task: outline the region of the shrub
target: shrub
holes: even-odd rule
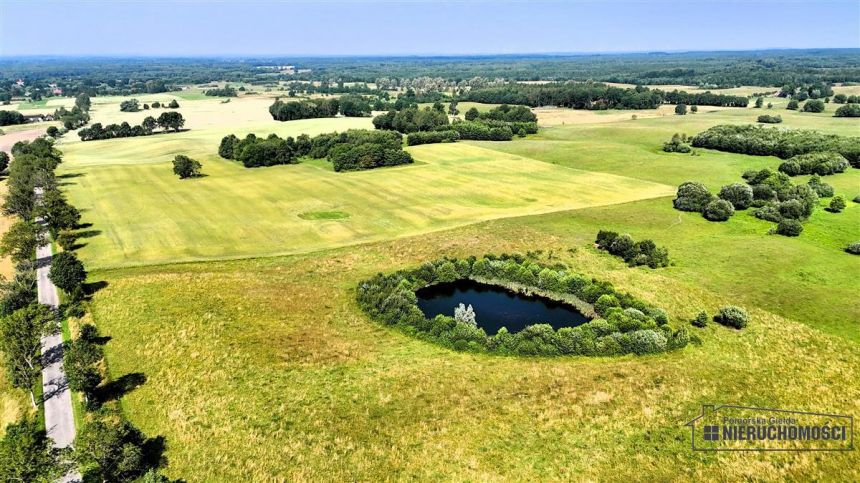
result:
[[[178,101],[175,99],[172,99],[168,105],[168,109],[169,108],[175,109],[180,107]]]
[[[687,113],[687,108],[686,104],[680,103],[675,106],[675,107],[674,111],[676,115],[686,115]]]
[[[715,198],[702,183],[688,181],[679,186],[675,200],[673,202],[674,208],[683,211],[698,212],[702,212],[707,205]]]
[[[805,103],[803,107],[803,111],[806,112],[819,113],[825,111],[825,105],[823,101],[816,99],[812,99],[814,100],[809,100]]]
[[[734,213],[734,209],[731,203],[723,199],[719,199],[710,202],[703,211],[704,217],[710,221],[727,221]]]
[[[778,115],[774,116],[770,115],[761,115],[757,117],[757,122],[762,123],[777,124],[782,122],[782,118]]]
[[[849,244],[846,248],[845,251],[850,254],[856,255],[860,255],[860,241]]]
[[[838,108],[835,112],[834,117],[860,117],[860,104],[848,104]]]
[[[5,172],[9,165],[10,156],[4,151],[0,151],[0,172]]]
[[[801,223],[795,219],[790,218],[786,218],[779,221],[776,229],[776,233],[784,236],[795,237],[800,235],[803,231],[803,227]]]
[[[123,112],[136,112],[140,110],[139,101],[136,99],[131,99],[120,102],[120,110]]]
[[[793,99],[788,102],[786,109],[791,110],[797,110],[799,105],[798,101],[794,99]]]
[[[726,326],[741,329],[747,326],[749,318],[748,313],[742,308],[735,306],[725,306],[720,308],[718,313],[714,318],[715,321]]]
[[[839,213],[843,211],[846,207],[846,203],[844,199],[841,195],[836,195],[831,201],[829,205],[829,211],[835,213]]]
[[[721,199],[730,202],[735,210],[743,210],[749,207],[753,201],[753,191],[751,187],[745,184],[738,183],[734,183],[722,187],[718,196]]]
[[[707,326],[708,320],[708,314],[704,311],[700,311],[696,316],[691,322],[692,325],[702,328]]]

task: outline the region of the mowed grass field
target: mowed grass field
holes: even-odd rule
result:
[[[412,147],[415,165],[361,172],[334,173],[324,161],[249,170],[216,154],[219,140],[229,132],[285,135],[314,134],[371,126],[368,118],[317,119],[280,123],[252,118],[234,128],[197,128],[189,115],[190,131],[130,139],[84,142],[69,139],[60,144],[65,156],[59,172],[73,204],[83,210],[83,221],[93,224],[88,231],[99,235],[87,238],[79,253],[87,265],[94,268],[292,253],[422,233],[489,219],[586,207],[670,195],[673,188],[664,184],[572,169],[462,143]],[[180,181],[172,172],[171,159],[181,152],[202,161],[205,178]],[[210,116],[211,101],[199,101],[200,117]],[[333,211],[347,214],[336,219],[314,215]],[[222,123],[235,114],[221,116]]]

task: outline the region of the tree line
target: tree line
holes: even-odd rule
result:
[[[80,220],[80,212],[67,201],[60,189],[55,170],[63,159],[49,138],[39,138],[30,142],[19,142],[12,147],[14,161],[9,168],[8,179],[9,193],[2,207],[5,215],[14,215],[17,219],[0,240],[0,254],[10,256],[15,264],[15,277],[0,286],[0,347],[8,377],[13,386],[29,393],[34,409],[37,404],[33,389],[39,382],[44,361],[41,357],[41,337],[59,329],[58,318],[84,315],[86,269],[72,250]],[[56,481],[73,467],[80,469],[86,481],[132,481],[147,474],[151,481],[168,481],[156,471],[161,462],[160,452],[150,439],[125,420],[118,409],[103,407],[110,383],[105,381],[102,344],[104,340],[93,325],[83,324],[76,338],[65,345],[63,364],[70,388],[84,396],[85,415],[72,449],[65,452],[53,448],[41,419],[26,416],[6,427],[5,435],[0,442],[0,481]],[[38,302],[36,282],[36,247],[47,242],[48,236],[63,249],[52,257],[48,278],[66,295],[58,312]]]
[[[151,116],[147,116],[140,125],[131,126],[126,122],[119,124],[114,123],[104,126],[100,123],[94,123],[89,127],[78,130],[78,134],[82,141],[100,140],[118,138],[142,136],[146,136],[154,134],[156,128],[161,128],[164,133],[171,131],[178,132],[184,125],[185,121],[181,113],[173,111],[163,112],[157,119]]]

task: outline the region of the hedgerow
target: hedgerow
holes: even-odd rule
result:
[[[484,352],[497,354],[546,356],[571,355],[606,356],[631,353],[636,354],[658,353],[684,347],[690,341],[686,328],[676,329],[670,326],[666,312],[626,293],[618,292],[610,283],[587,277],[560,266],[548,267],[529,260],[520,255],[488,255],[481,258],[455,259],[445,258],[425,263],[416,268],[378,275],[360,283],[357,292],[357,300],[362,309],[372,318],[384,324],[394,326],[408,334],[459,351]],[[592,307],[596,317],[583,325],[555,330],[548,324],[533,324],[514,334],[503,328],[496,335],[488,336],[482,328],[441,314],[429,320],[417,306],[416,290],[439,283],[451,282],[459,279],[470,279],[503,285],[515,285],[535,290],[562,300],[574,298]]]

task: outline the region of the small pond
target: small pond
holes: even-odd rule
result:
[[[545,323],[551,325],[554,329],[577,326],[590,320],[573,306],[543,297],[522,294],[497,286],[480,283],[472,280],[465,279],[454,282],[438,284],[420,289],[416,292],[419,307],[429,319],[441,314],[453,317],[455,307],[462,303],[467,306],[471,304],[475,312],[477,325],[485,330],[488,335],[494,335],[504,326],[512,333],[520,331],[530,324]]]

